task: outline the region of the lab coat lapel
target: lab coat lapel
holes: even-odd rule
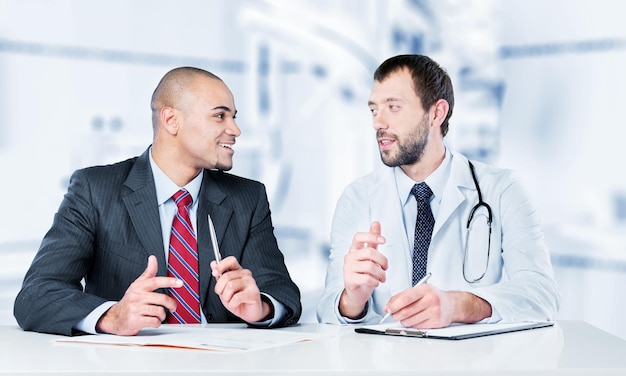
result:
[[[452,163],[450,172],[450,176],[444,190],[441,202],[434,225],[432,237],[434,239],[437,235],[439,231],[446,223],[457,209],[466,199],[466,197],[461,189],[466,189],[475,190],[468,164],[467,159],[461,155],[456,153],[452,153]]]

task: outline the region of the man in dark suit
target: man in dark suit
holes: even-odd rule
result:
[[[194,199],[187,210],[197,238],[198,281],[201,322],[245,322],[254,327],[277,327],[295,324],[301,315],[300,291],[290,277],[275,237],[265,187],[261,183],[225,173],[232,168],[233,145],[241,132],[235,121],[236,110],[232,93],[221,79],[209,72],[197,68],[183,67],[171,70],[162,78],[152,97],[153,144],[140,156],[111,165],[86,168],[75,172],[59,209],[25,277],[22,288],[15,300],[14,314],[20,326],[25,330],[71,335],[84,332],[135,335],[143,328],[160,326],[171,314],[182,308],[171,295],[184,285],[180,279],[167,274],[169,239],[177,209],[171,195],[184,188]],[[211,243],[208,218],[209,214],[214,224],[220,250],[224,258],[216,263]]]

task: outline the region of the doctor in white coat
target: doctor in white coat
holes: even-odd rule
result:
[[[454,103],[452,84],[445,70],[428,57],[420,55],[400,55],[386,60],[375,72],[369,105],[384,166],[355,181],[345,189],[337,204],[331,231],[331,248],[324,292],[317,308],[318,322],[339,324],[358,323],[377,324],[386,313],[406,327],[427,328],[445,327],[453,323],[536,321],[554,320],[560,304],[560,296],[537,215],[524,190],[510,171],[473,161],[448,149],[443,143]],[[426,182],[433,193],[430,204],[435,221],[427,257],[427,270],[431,275],[428,283],[412,286],[412,254],[417,211],[416,200],[410,193],[413,184]]]

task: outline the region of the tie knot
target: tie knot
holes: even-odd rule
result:
[[[172,198],[175,202],[178,208],[187,207],[192,203],[192,197],[188,191],[184,189],[181,189],[172,196]]]
[[[429,201],[429,200],[433,193],[432,192],[428,185],[424,182],[417,184],[415,184],[412,189],[411,192],[415,197],[418,201]]]

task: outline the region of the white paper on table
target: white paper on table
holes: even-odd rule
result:
[[[243,326],[233,328],[193,326],[165,325],[159,328],[148,328],[144,329],[134,336],[124,336],[101,334],[59,338],[53,341],[60,343],[78,343],[103,344],[125,346],[151,346],[181,348],[231,352],[238,352],[256,350],[314,340],[330,337],[334,334],[296,331],[290,331],[286,329],[256,329]]]

